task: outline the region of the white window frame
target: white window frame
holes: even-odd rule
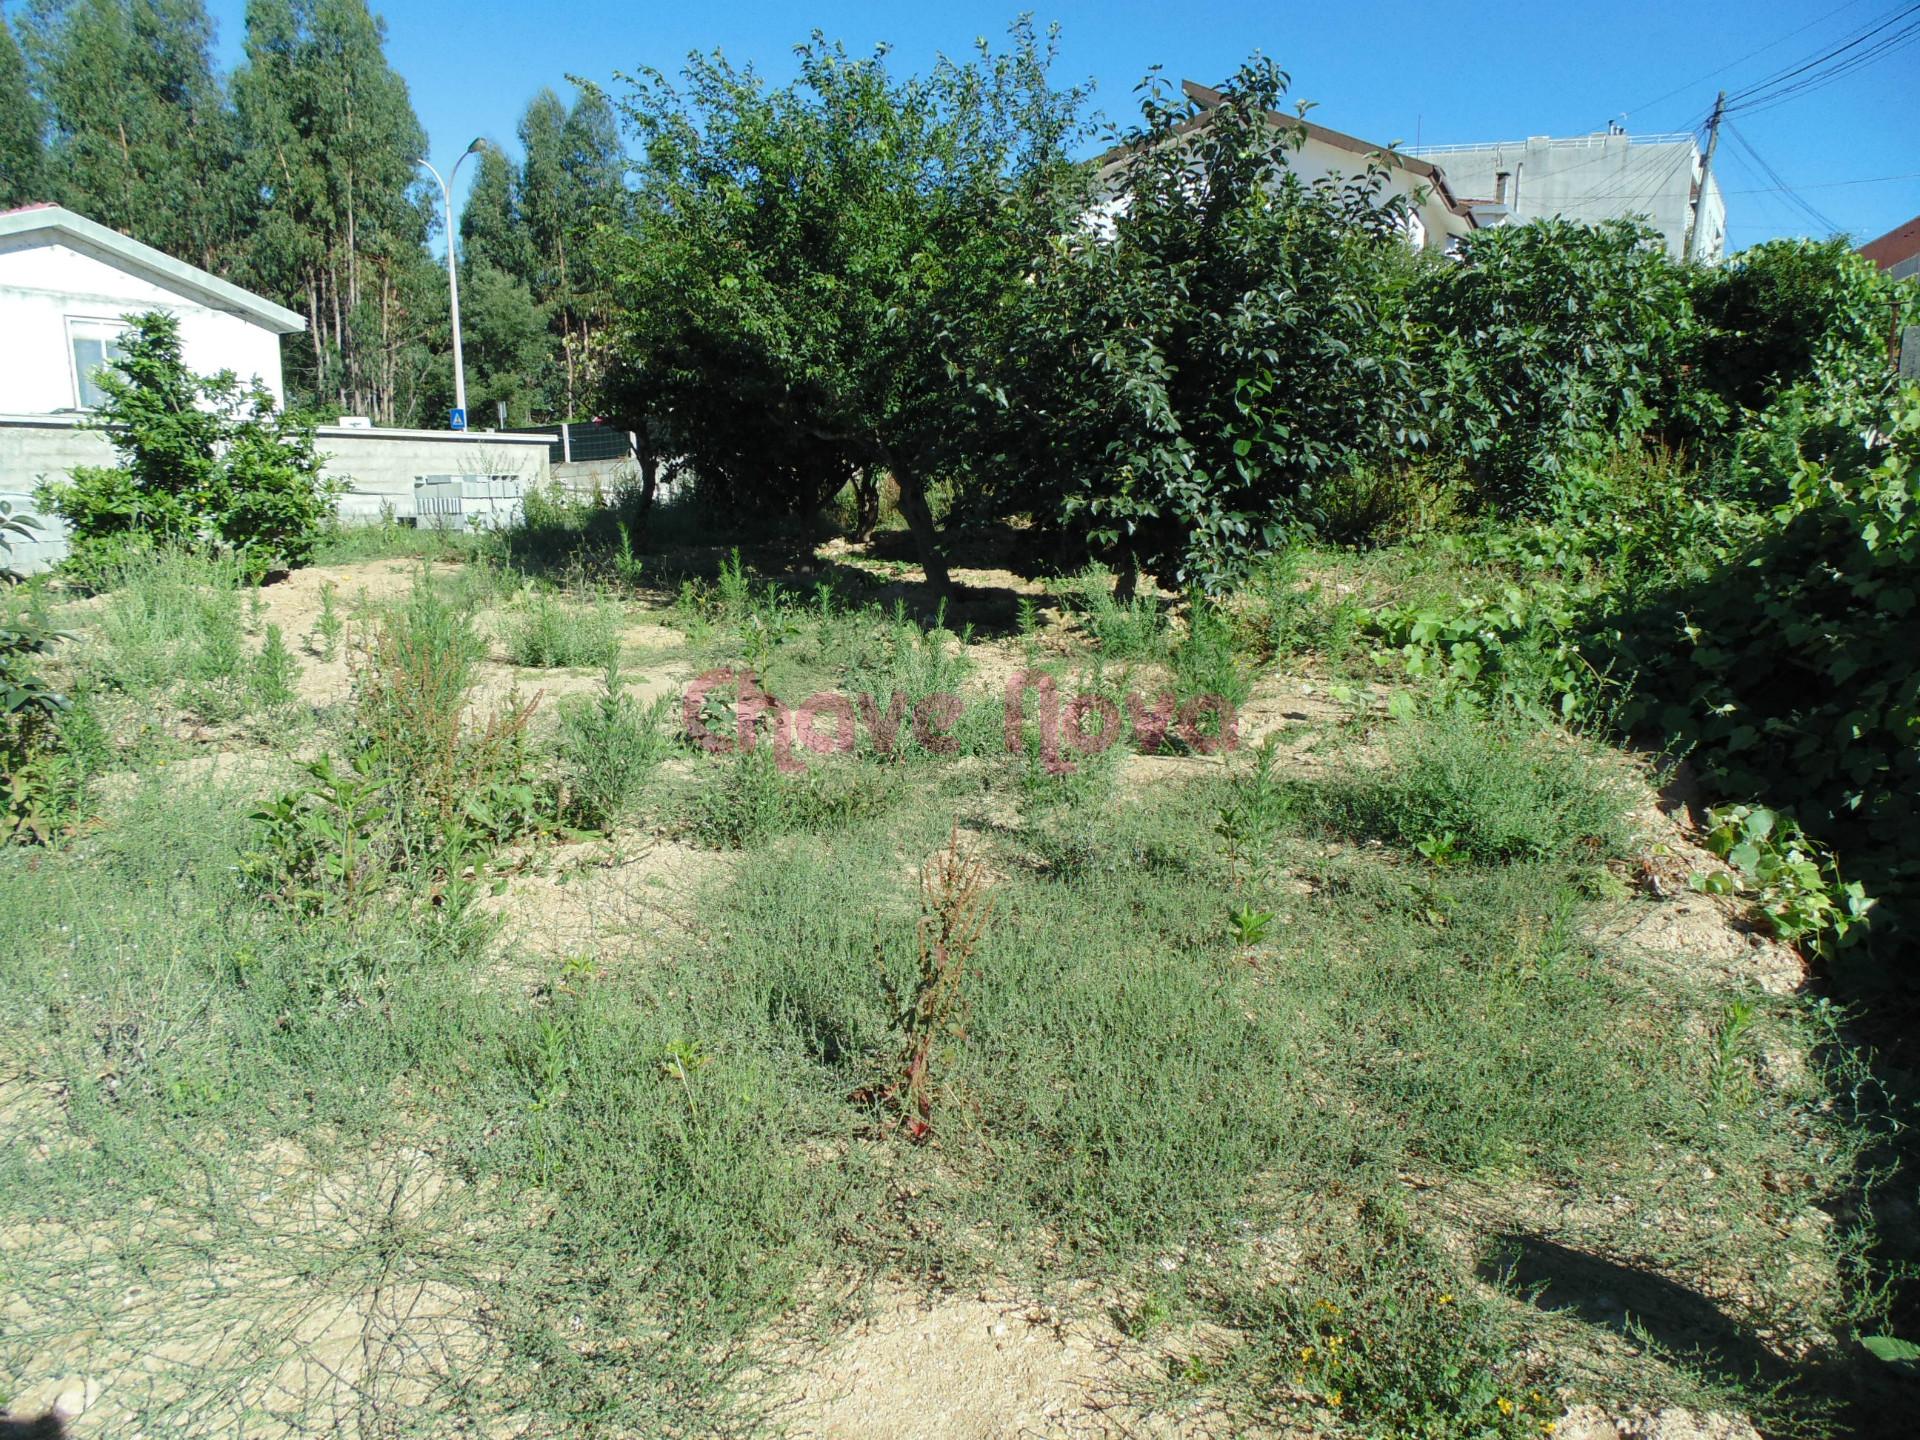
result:
[[[125,319],[115,316],[67,315],[65,319],[66,348],[71,390],[76,410],[91,411],[94,407],[86,404],[85,385],[89,377],[82,374],[76,350],[76,342],[82,339],[103,340],[103,364],[110,361],[107,351],[115,348],[128,329]]]

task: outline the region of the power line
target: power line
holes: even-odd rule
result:
[[[1920,179],[1920,171],[1897,174],[1837,181],[1821,182],[1797,187],[1802,190],[1832,188]],[[1726,190],[1722,194],[1760,194],[1777,192],[1784,187],[1772,186],[1758,189]]]
[[[1773,221],[1729,222],[1729,230],[1769,229],[1775,232],[1804,229],[1807,223],[1806,218],[1776,186],[1755,191],[1761,198],[1759,203],[1783,218]],[[1734,149],[1730,148],[1728,152],[1729,163],[1737,166],[1744,174],[1752,176],[1757,181],[1764,179],[1755,166]]]
[[[1879,18],[1841,43],[1773,73],[1728,96],[1728,112],[1769,105],[1824,84],[1884,57],[1920,34],[1920,4],[1913,4]]]
[[[1775,48],[1789,40],[1834,18],[1859,4],[1863,0],[1848,0],[1846,3],[1742,56],[1647,101],[1642,102],[1619,113],[1628,115],[1655,105],[1729,72],[1753,58]]]
[[[1911,5],[1883,15],[1831,48],[1772,72],[1733,94],[1730,99],[1745,99],[1760,90],[1791,79],[1855,48],[1890,27],[1900,23],[1920,9],[1920,5]]]
[[[1735,126],[1727,122],[1724,127],[1740,149],[1778,189],[1781,194],[1815,224],[1830,234],[1839,232],[1841,227],[1799,194],[1758,152]]]
[[[1878,47],[1803,83],[1760,101],[1743,106],[1741,113],[1750,115],[1761,113],[1828,86],[1849,75],[1866,68],[1920,40],[1920,22],[1916,22],[1898,35],[1889,38]]]

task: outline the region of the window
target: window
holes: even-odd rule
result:
[[[68,318],[68,327],[73,366],[74,390],[77,405],[83,409],[95,409],[104,399],[104,393],[96,382],[97,371],[120,358],[122,353],[118,342],[125,326],[119,321]]]

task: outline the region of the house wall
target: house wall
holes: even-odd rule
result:
[[[428,475],[482,475],[507,477],[509,489],[547,485],[551,477],[546,437],[480,433],[320,427],[317,438],[325,475],[347,485],[337,504],[343,520],[373,522],[389,511],[402,522],[415,519],[415,480]],[[66,479],[75,466],[114,464],[114,453],[103,433],[82,428],[82,417],[0,415],[0,499],[10,500],[18,510],[40,515],[32,494],[40,484]],[[30,571],[46,567],[65,554],[64,533],[57,520],[47,519],[41,538],[15,558],[15,567]]]
[[[1472,230],[1470,219],[1449,209],[1430,179],[1396,165],[1393,153],[1382,151],[1380,162],[1387,172],[1383,196],[1405,197],[1417,222],[1407,237],[1415,249],[1444,249],[1449,240]],[[1326,177],[1341,180],[1364,175],[1369,166],[1369,156],[1310,135],[1296,148],[1288,150],[1288,170],[1309,185]],[[1087,223],[1098,233],[1111,237],[1114,221],[1124,209],[1124,200],[1117,192],[1120,180],[1117,166],[1107,173],[1106,188],[1087,217]]]
[[[1506,200],[1516,221],[1555,217],[1588,223],[1641,214],[1662,233],[1670,255],[1680,259],[1692,210],[1692,194],[1702,160],[1692,136],[1662,137],[1598,134],[1568,139],[1539,138],[1480,146],[1428,146],[1412,152],[1441,166],[1456,196],[1485,201],[1495,199],[1497,173],[1508,172]],[[1717,182],[1709,178],[1698,254],[1709,263],[1720,259],[1725,246],[1726,206]]]
[[[159,309],[179,316],[185,363],[195,372],[210,373],[230,369],[246,381],[258,376],[284,404],[279,336],[249,318],[215,309],[39,233],[0,237],[0,393],[0,413],[33,415],[75,410],[78,398],[67,319],[115,322],[128,313]]]
[[[1408,199],[1421,224],[1414,238],[1416,248],[1443,247],[1448,238],[1466,234],[1472,228],[1468,220],[1450,210],[1439,196],[1436,188],[1425,177],[1396,166],[1393,154],[1382,151],[1381,162],[1388,171],[1384,193]],[[1308,184],[1327,176],[1342,179],[1365,174],[1369,158],[1311,136],[1290,155],[1289,168]],[[1443,167],[1456,194],[1461,193],[1450,167]]]

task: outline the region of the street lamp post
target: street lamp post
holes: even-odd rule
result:
[[[456,428],[465,428],[466,401],[458,287],[455,251],[455,233],[452,205],[451,187],[465,159],[481,150],[486,144],[485,139],[475,138],[461,155],[448,175],[443,178],[435,167],[423,157],[416,162],[428,170],[439,185],[443,197],[446,231],[446,259],[449,283],[456,412],[460,423]]]

